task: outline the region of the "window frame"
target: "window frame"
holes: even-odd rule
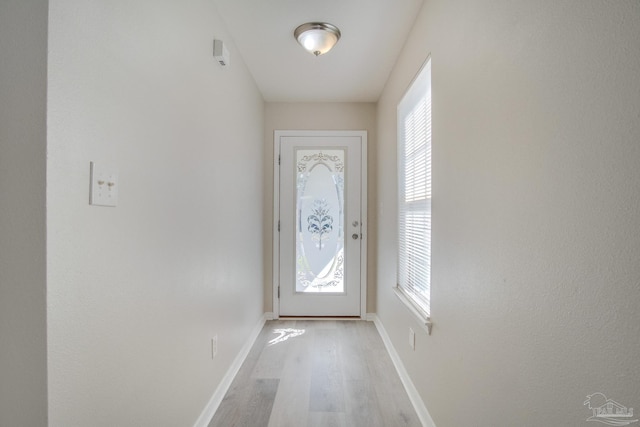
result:
[[[431,284],[431,168],[432,127],[431,122],[432,91],[431,84],[431,56],[429,55],[408,87],[397,106],[397,165],[398,169],[397,196],[397,241],[398,245],[395,293],[402,303],[411,311],[430,334],[431,330],[431,308],[430,304]],[[418,234],[424,235],[426,243],[415,250],[408,249],[405,254],[401,253],[403,247],[412,246],[405,243],[411,239],[406,239],[404,245],[402,235],[404,216],[413,212],[418,212],[426,219],[413,228],[414,222],[409,223],[407,234],[414,237]],[[424,121],[413,123],[410,132],[405,132],[405,121],[411,117],[421,105],[425,103],[421,118]],[[412,176],[408,186],[405,177],[406,164],[413,170],[421,168],[423,162],[425,169]],[[409,140],[413,152],[409,155],[405,150],[407,143],[406,134],[419,135],[418,140]],[[417,279],[407,279],[407,283],[403,283],[402,277],[423,276]],[[404,264],[409,264],[404,274],[401,269]],[[420,260],[418,264],[411,264],[414,259]],[[407,188],[411,196],[406,200]],[[416,179],[412,178],[417,178],[418,187],[414,186]],[[424,158],[420,158],[422,149]]]

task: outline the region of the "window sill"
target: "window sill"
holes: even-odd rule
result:
[[[425,313],[418,309],[405,293],[396,285],[393,289],[395,294],[398,298],[416,318],[421,327],[431,336],[432,323],[429,317],[425,315]]]

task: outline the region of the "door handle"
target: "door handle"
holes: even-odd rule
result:
[[[353,235],[352,233],[352,238],[355,240],[357,240],[359,236],[358,234],[354,233]]]

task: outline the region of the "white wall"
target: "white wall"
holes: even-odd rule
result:
[[[45,223],[46,207],[46,75],[47,53],[47,1],[33,0],[0,1],[0,422],[0,426],[45,426],[47,421],[46,322],[46,227]]]
[[[544,1],[505,0],[475,1],[427,0],[378,104],[378,181],[379,193],[378,314],[438,427],[479,426],[543,426],[582,425],[591,413],[583,404],[587,395],[598,391],[628,407],[640,408],[640,48],[640,3],[634,0]],[[395,271],[395,220],[396,178],[395,107],[429,52],[432,56],[433,108],[433,223],[432,336],[419,332],[415,352],[410,351],[406,340],[408,329],[418,325],[392,293]]]
[[[262,206],[264,102],[210,1],[80,0],[50,0],[49,31],[48,158],[47,188],[48,208],[48,258],[49,416],[50,426],[190,426],[196,421],[221,379],[263,314]],[[115,208],[88,206],[89,161],[116,166],[120,173],[119,205]],[[231,65],[223,69],[212,57],[212,39],[223,39],[231,52]],[[212,361],[210,338],[217,333],[219,353]]]
[[[265,177],[263,185],[264,198],[264,260],[265,268],[264,277],[265,313],[273,311],[273,201],[273,164],[274,130],[364,130],[368,131],[368,213],[369,230],[367,251],[368,255],[367,290],[367,312],[375,312],[376,291],[375,280],[376,223],[375,206],[376,194],[375,190],[376,180],[375,162],[376,136],[376,106],[372,103],[267,103],[265,111],[265,154],[264,159]]]

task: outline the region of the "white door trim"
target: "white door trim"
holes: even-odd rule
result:
[[[280,137],[284,136],[317,137],[356,136],[362,139],[361,160],[361,216],[362,227],[360,273],[360,317],[366,320],[367,302],[367,252],[368,236],[367,229],[368,225],[367,210],[367,131],[329,131],[289,130],[275,130],[273,145],[273,195],[273,221],[272,228],[273,246],[272,251],[273,255],[272,264],[273,272],[272,279],[273,291],[272,295],[273,301],[273,311],[274,319],[278,319],[280,311],[279,296],[279,280],[280,273],[279,269],[280,241],[279,226],[280,186],[280,170],[279,165],[280,147]]]

